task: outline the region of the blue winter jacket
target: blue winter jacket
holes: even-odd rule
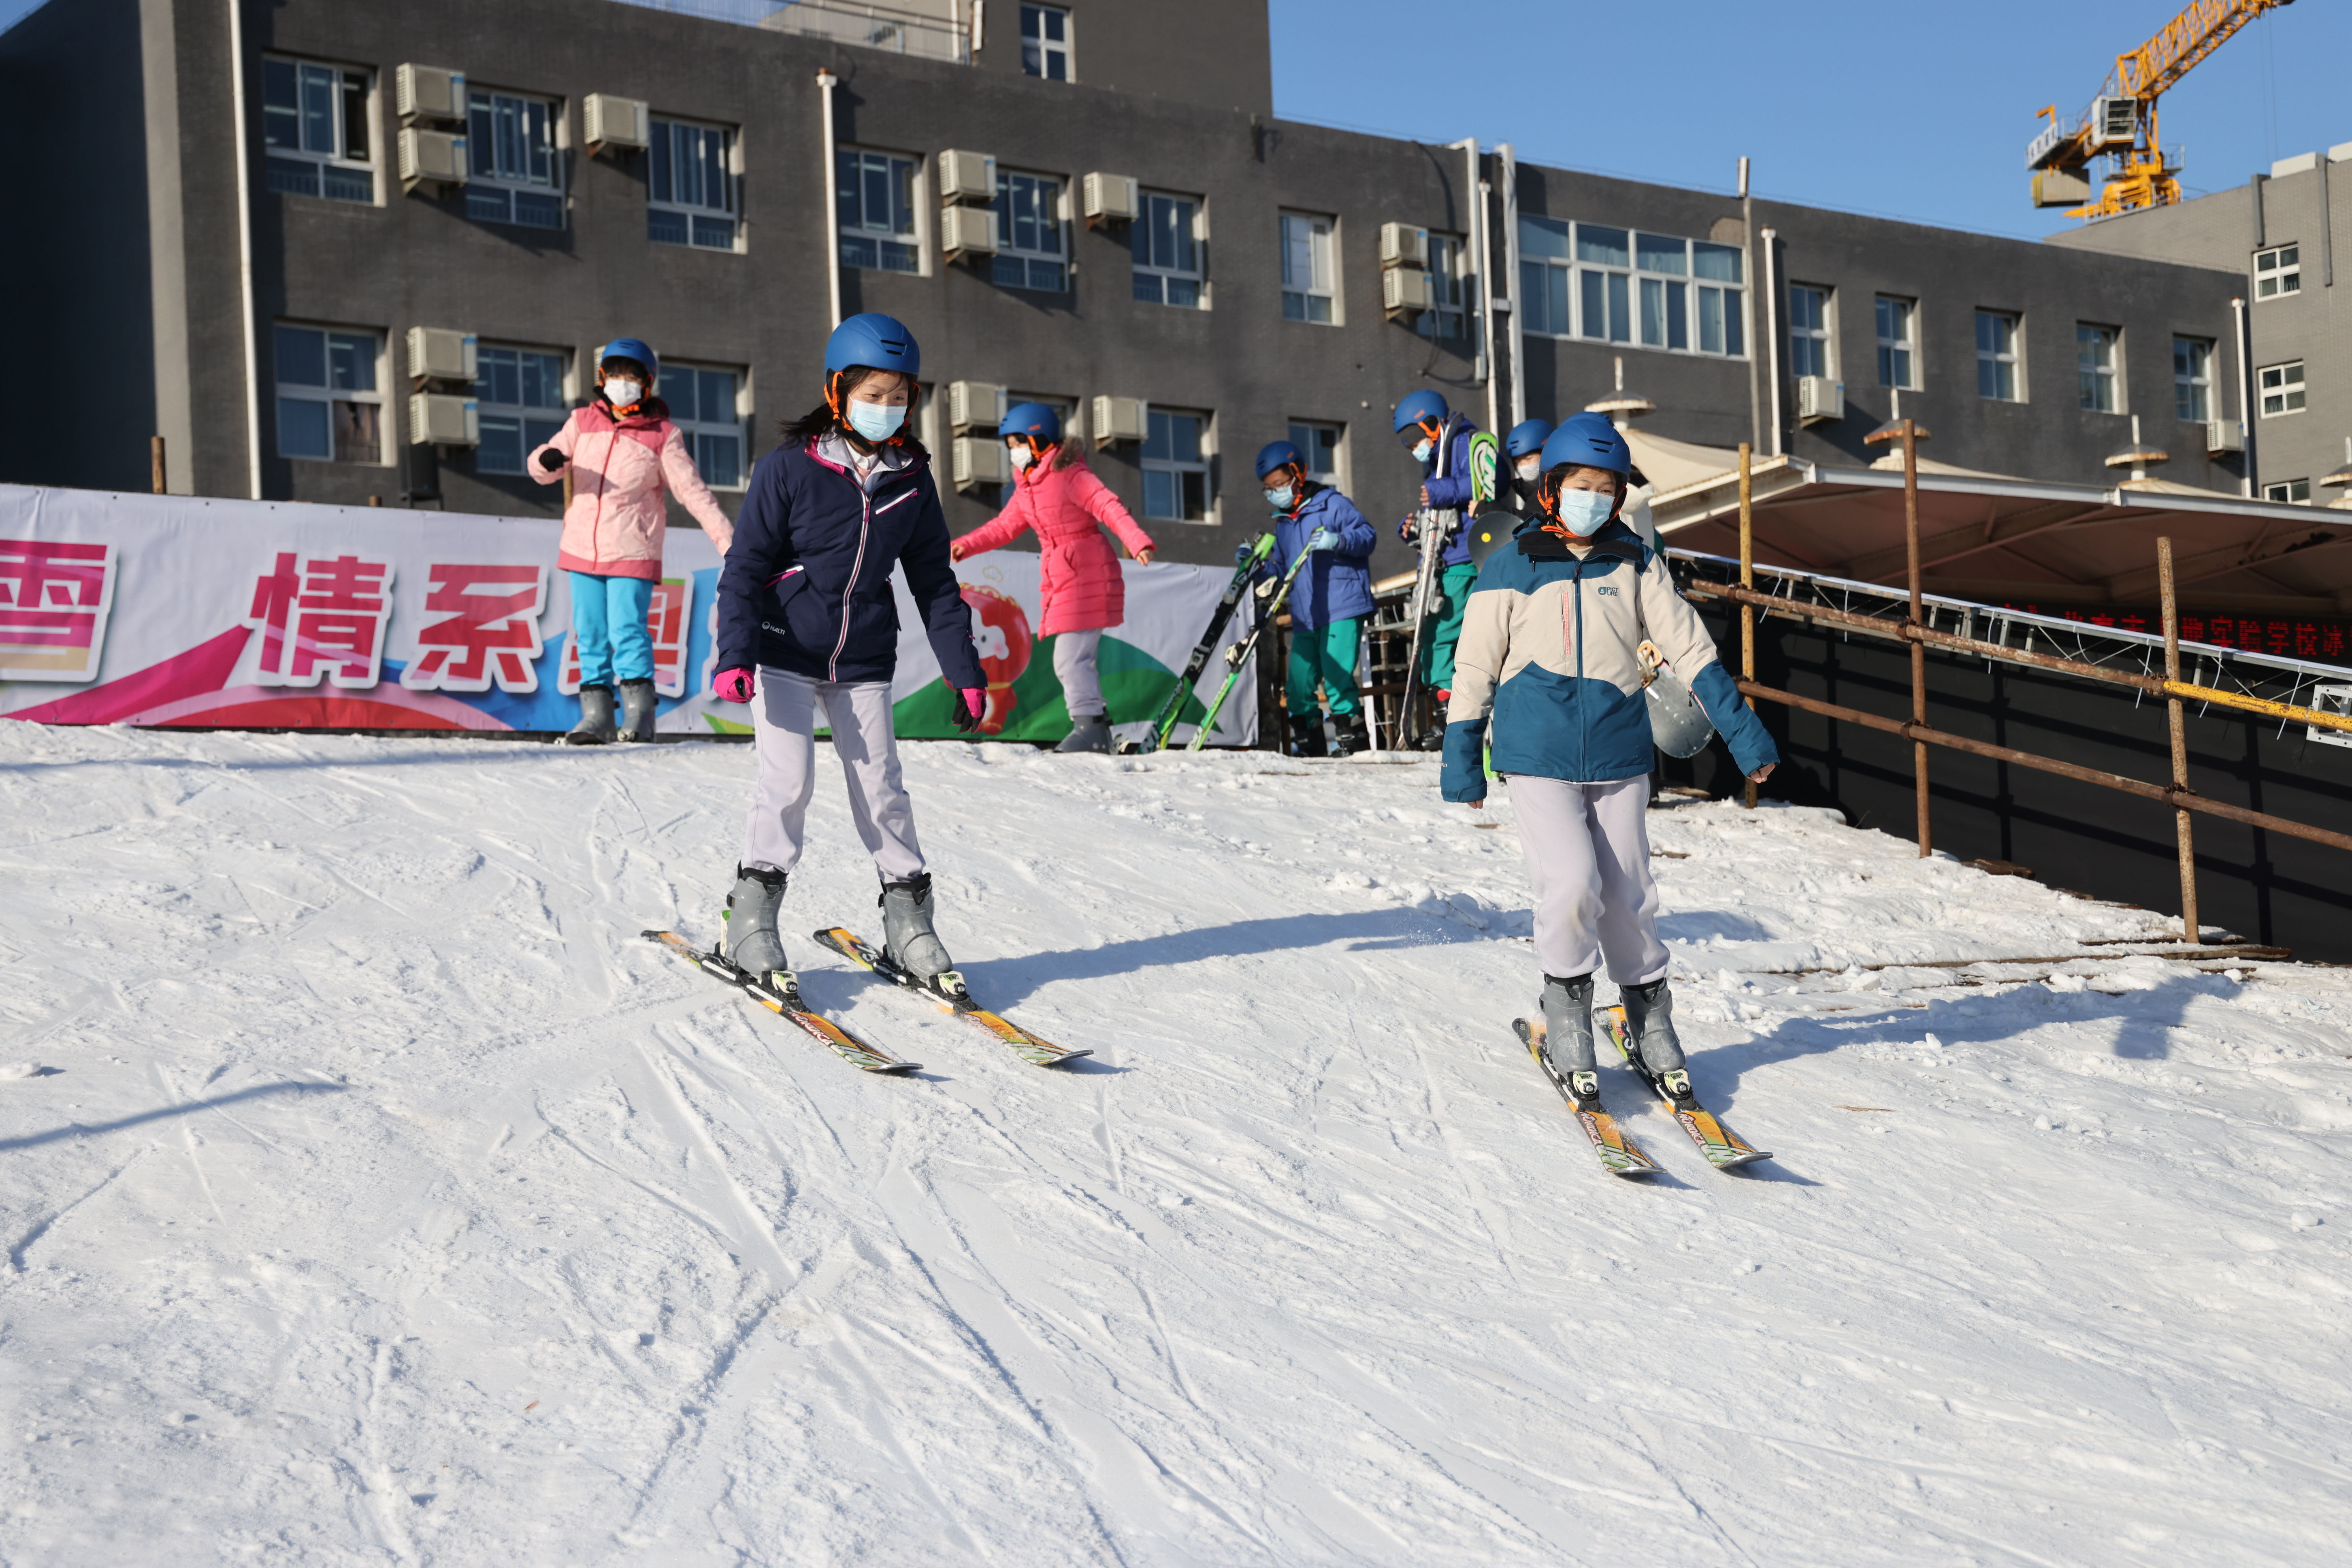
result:
[[[764,665],[820,681],[885,682],[894,674],[899,623],[890,580],[893,564],[900,564],[944,677],[951,686],[968,689],[986,685],[971,634],[970,615],[950,563],[948,530],[928,459],[882,479],[869,496],[852,472],[817,455],[813,447],[779,446],[756,464],[718,586],[718,670]]]
[[[1469,561],[1470,531],[1466,525],[1473,495],[1469,443],[1477,427],[1468,419],[1456,416],[1450,422],[1454,428],[1443,478],[1437,476],[1441,453],[1433,449],[1424,467],[1423,481],[1432,509],[1451,509],[1463,512],[1465,526],[1458,528],[1440,559],[1441,566],[1451,566]],[[1400,523],[1400,538],[1415,520],[1411,516]]]
[[[1594,536],[1591,552],[1580,560],[1558,536],[1531,522],[1486,559],[1470,595],[1458,644],[1445,738],[1442,788],[1448,802],[1481,801],[1487,793],[1482,759],[1492,723],[1492,767],[1498,773],[1598,784],[1647,774],[1655,762],[1637,649],[1650,640],[1698,700],[1745,775],[1779,758],[1772,739],[1739,695],[1696,611],[1678,594],[1663,560],[1623,523],[1612,521]]]
[[[1337,548],[1315,553],[1293,585],[1287,605],[1295,627],[1318,630],[1339,620],[1368,615],[1375,608],[1368,563],[1377,540],[1374,528],[1348,499],[1335,489],[1317,485],[1292,512],[1275,516],[1276,549],[1262,571],[1277,577],[1287,572],[1318,528],[1328,529],[1340,539]]]

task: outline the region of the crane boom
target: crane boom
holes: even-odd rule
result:
[[[2052,122],[2030,143],[2027,153],[2036,206],[2079,204],[2068,215],[2092,220],[2181,200],[2178,163],[2167,160],[2158,140],[2157,103],[2159,96],[2250,21],[2292,0],[2194,0],[2138,48],[2118,56],[2087,113],[2069,127],[2061,122],[2054,106],[2041,112]],[[2117,160],[2097,200],[2090,197],[2089,167],[2103,155]]]

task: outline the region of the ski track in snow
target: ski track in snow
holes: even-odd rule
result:
[[[1433,763],[1304,764],[1262,754],[1105,759],[948,742],[906,748],[947,938],[984,1000],[1094,1058],[1050,1073],[814,946],[822,923],[877,932],[873,875],[825,777],[785,923],[812,1003],[926,1069],[873,1078],[638,939],[649,925],[714,936],[751,777],[749,748],[688,744],[584,752],[527,744],[53,729],[5,723],[0,749],[0,1057],[50,1069],[0,1086],[0,1562],[814,1564],[2323,1564],[2352,1559],[2352,1221],[2339,1163],[2352,1150],[2352,972],[2261,963],[2230,974],[2119,952],[2004,971],[1854,966],[2074,951],[2084,941],[2166,935],[2163,919],[1981,873],[1812,811],[1664,801],[1650,813],[1685,1042],[1706,1100],[1775,1159],[1741,1176],[1714,1173],[1623,1068],[1603,1068],[1605,1097],[1668,1173],[1645,1186],[1607,1179],[1508,1030],[1539,985],[1508,803],[1475,815],[1438,800]]]

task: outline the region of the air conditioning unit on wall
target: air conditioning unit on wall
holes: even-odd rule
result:
[[[1426,269],[1428,263],[1428,230],[1415,226],[1391,222],[1382,224],[1381,230],[1381,259],[1383,267],[1406,267]]]
[[[959,436],[952,444],[952,481],[958,491],[966,491],[983,484],[1002,484],[1007,482],[1009,466],[1007,449],[1003,442],[992,436]]]
[[[605,147],[642,150],[649,145],[649,106],[646,101],[592,92],[583,101],[583,138],[592,153]]]
[[[937,160],[940,198],[943,203],[993,203],[996,194],[995,160],[992,155],[951,150],[940,153]]]
[[[1129,441],[1140,442],[1149,437],[1149,406],[1145,400],[1098,395],[1091,399],[1091,422],[1096,445],[1099,447],[1116,442]]]
[[[412,191],[421,184],[437,189],[465,182],[467,175],[467,139],[460,135],[406,127],[398,133],[398,167],[404,191]]]
[[[2209,456],[2240,453],[2244,449],[2242,430],[2236,420],[2218,420],[2208,421],[2205,426],[2205,445]]]
[[[942,254],[950,259],[967,254],[986,257],[993,256],[997,250],[996,215],[992,208],[971,206],[946,206],[940,213],[940,244]]]
[[[460,380],[470,383],[478,377],[478,341],[475,334],[459,331],[411,326],[406,334],[407,374],[413,379]]]
[[[467,79],[464,72],[403,62],[395,70],[395,103],[397,115],[404,121],[418,119],[464,121],[467,113]]]
[[[478,405],[475,398],[455,395],[415,393],[409,397],[410,443],[474,447],[479,444]]]
[[[992,435],[1007,413],[1007,390],[1003,385],[969,381],[956,381],[948,384],[949,423],[957,431],[983,427]]]
[[[1087,173],[1083,179],[1083,215],[1089,225],[1115,221],[1131,221],[1139,215],[1139,197],[1137,182],[1133,177],[1102,173]]]
[[[1844,417],[1843,384],[1823,376],[1800,376],[1796,382],[1797,416],[1800,426],[1841,420]]]
[[[1382,272],[1383,308],[1391,319],[1425,310],[1433,306],[1429,275],[1425,271],[1404,267],[1391,267]]]

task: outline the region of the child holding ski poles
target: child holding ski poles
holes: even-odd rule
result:
[[[902,970],[944,992],[955,986],[951,962],[934,929],[932,889],[896,752],[890,689],[898,637],[890,575],[900,565],[948,685],[959,729],[975,729],[985,704],[985,679],[971,637],[970,616],[950,564],[947,527],[927,452],[907,428],[916,395],[920,351],[908,330],[890,316],[868,312],[846,320],[827,340],[822,403],[784,430],[782,442],[758,462],[719,583],[716,694],[724,701],[751,704],[758,766],[742,855],[728,900],[726,956],[761,983],[789,997],[797,990],[776,926],[787,879],[802,854],[820,706],[844,771],[854,824],[881,878],[886,952]]]
[[[574,643],[580,669],[582,721],[564,739],[571,745],[654,739],[656,702],[652,638],[647,626],[654,584],[661,577],[667,520],[666,489],[698,521],[722,557],[730,549],[733,527],[698,473],[681,432],[655,390],[660,368],[656,354],[642,341],[621,337],[604,346],[597,356],[600,385],[589,405],[573,411],[555,436],[534,450],[525,468],[539,483],[552,484],[570,468],[575,481],[560,542],[559,566],[569,573]],[[614,721],[614,683],[618,679],[622,721]]]
[[[1326,692],[1337,736],[1337,753],[1342,757],[1370,747],[1356,669],[1363,618],[1374,610],[1369,565],[1376,537],[1371,525],[1341,492],[1306,477],[1304,457],[1292,442],[1278,439],[1260,449],[1255,467],[1275,520],[1275,548],[1262,570],[1280,578],[1305,556],[1312,555],[1293,583],[1287,600],[1292,633],[1286,693],[1292,755],[1322,758],[1328,752],[1316,689]]]
[[[1631,1045],[1677,1110],[1697,1110],[1671,1016],[1667,952],[1656,933],[1658,893],[1650,873],[1645,818],[1654,749],[1637,650],[1646,638],[1683,674],[1748,779],[1761,783],[1779,760],[1771,738],[1738,694],[1697,614],[1674,587],[1664,560],[1619,520],[1633,463],[1623,437],[1600,415],[1575,415],[1544,442],[1535,495],[1539,512],[1486,562],[1469,597],[1445,734],[1442,792],[1446,801],[1481,807],[1487,794],[1485,748],[1492,721],[1492,767],[1507,780],[1536,898],[1534,942],[1544,973],[1545,1056],[1581,1111],[1600,1112],[1591,1010],[1593,973],[1604,963],[1621,991]]]
[[[1454,512],[1457,525],[1444,545],[1437,561],[1418,668],[1412,672],[1413,685],[1429,691],[1441,713],[1450,696],[1465,604],[1478,570],[1471,562],[1470,516],[1475,498],[1471,452],[1475,427],[1466,416],[1452,413],[1441,394],[1425,388],[1404,396],[1394,408],[1393,427],[1401,442],[1423,469],[1419,511],[1401,521],[1399,538],[1419,548],[1422,519],[1430,512]],[[1435,750],[1443,742],[1440,724],[1434,722],[1414,743],[1422,750]]]
[[[1097,658],[1103,630],[1123,622],[1123,575],[1101,529],[1109,527],[1141,564],[1153,560],[1154,544],[1111,490],[1091,472],[1076,445],[1064,442],[1058,412],[1047,405],[1032,403],[1013,407],[999,426],[1016,474],[1012,496],[995,519],[952,542],[950,552],[956,562],[1007,544],[1025,529],[1034,529],[1040,543],[1043,616],[1039,636],[1055,638],[1054,665],[1074,727],[1055,749],[1065,752],[1110,751],[1109,727]]]

